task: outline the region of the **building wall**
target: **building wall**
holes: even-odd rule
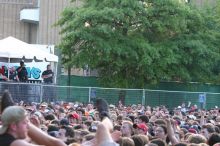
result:
[[[61,15],[61,13],[64,9],[66,7],[70,5],[70,4],[73,6],[78,6],[81,4],[79,0],[77,0],[73,3],[70,3],[70,0],[41,0],[40,3],[40,16],[38,38],[37,43],[42,44],[58,44],[60,39],[59,32],[61,30],[53,25],[57,22]]]
[[[40,16],[39,27],[38,38],[37,43],[42,44],[57,44],[59,40],[59,31],[58,27],[55,27],[53,26],[57,21],[60,17],[60,14],[65,7],[69,4],[68,0],[41,0],[40,3]]]
[[[59,34],[59,28],[53,26],[57,21],[60,17],[61,12],[62,12],[65,7],[70,5],[70,0],[0,0],[0,39],[2,39],[9,36],[12,36],[28,43],[45,44],[54,44],[56,45],[60,39]],[[37,24],[20,21],[20,12],[22,9],[29,8],[36,8],[39,7],[39,23]],[[80,4],[79,0],[75,0],[77,1],[72,4],[75,6],[79,6]]]
[[[27,42],[32,41],[30,42],[34,41],[29,39],[33,37],[28,36],[31,35],[29,34],[34,35],[35,31],[32,32],[32,30],[36,30],[37,25],[35,25],[31,26],[31,30],[29,24],[25,22],[20,21],[20,11],[25,8],[32,8],[37,6],[37,1],[35,0],[0,0],[0,39],[2,39],[6,37],[11,36],[15,37],[23,41]]]

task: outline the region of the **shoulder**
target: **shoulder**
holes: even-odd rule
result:
[[[47,74],[47,70],[43,71],[42,75],[43,74]]]
[[[48,73],[53,73],[53,71],[51,70],[47,70]]]
[[[9,146],[37,146],[37,145],[29,143],[25,140],[19,139],[17,140],[16,140]]]

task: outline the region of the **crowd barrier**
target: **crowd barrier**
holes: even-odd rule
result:
[[[32,83],[8,82],[0,82],[0,92],[1,96],[4,90],[9,90],[15,102],[23,101],[28,103],[35,102],[54,102],[58,101],[75,102],[80,102],[85,103],[94,102],[98,98],[104,98],[111,104],[118,104],[119,101],[125,104],[125,105],[140,104],[152,106],[166,105],[169,108],[177,107],[183,103],[188,104],[188,102],[191,102],[191,105],[197,105],[199,108],[201,104],[199,100],[200,95],[205,95],[204,103],[203,107],[209,109],[219,105],[220,105],[220,93],[202,92],[175,91],[160,90],[138,89],[130,89],[110,88],[90,87],[68,86],[60,86],[51,84],[49,85],[38,82]]]

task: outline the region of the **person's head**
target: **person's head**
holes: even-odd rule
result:
[[[10,69],[10,72],[14,72],[16,70],[14,66],[13,65]]]
[[[139,116],[138,120],[139,118],[139,123],[145,123],[145,124],[149,122],[149,118],[145,115],[143,115]]]
[[[143,146],[149,142],[149,140],[148,136],[144,135],[134,135],[130,138],[132,138],[135,144],[135,146]]]
[[[59,128],[59,132],[61,136],[62,137],[73,138],[74,136],[74,132],[73,128],[72,128],[68,126],[61,126],[60,130]]]
[[[82,146],[80,144],[76,143],[73,143],[69,144],[69,146]]]
[[[186,146],[202,146],[200,144],[190,143]]]
[[[49,131],[48,134],[49,135],[56,138],[59,138],[59,132],[57,131]]]
[[[146,135],[148,130],[148,128],[145,124],[141,123],[142,124],[134,124],[133,126],[135,129],[135,134],[141,134]]]
[[[166,140],[167,134],[167,130],[166,126],[162,125],[158,126],[155,128],[154,134],[155,132],[155,137],[158,138],[163,139],[161,140]]]
[[[114,125],[113,130],[114,131],[121,131],[121,125]]]
[[[154,125],[166,125],[166,121],[162,119],[158,119],[157,120],[156,119],[154,123],[156,124]]]
[[[86,135],[83,137],[83,142],[88,141],[89,141],[95,138],[95,134],[94,133],[90,133]]]
[[[46,120],[51,121],[56,119],[56,118],[54,114],[49,114],[44,117],[45,119]]]
[[[210,135],[215,132],[214,126],[211,124],[206,124],[204,125],[203,125],[201,130],[201,134],[207,138],[208,140],[210,136]]]
[[[20,62],[20,66],[23,67],[24,65],[24,61],[22,59]]]
[[[134,142],[131,138],[125,137],[121,137],[123,138],[120,138],[119,142],[120,146],[135,146]]]
[[[56,119],[53,120],[49,123],[52,124],[56,126],[59,126],[60,125],[60,121]]]
[[[196,143],[194,144],[206,143],[207,140],[203,135],[199,134],[193,134],[189,136],[187,140],[189,143]]]
[[[121,115],[120,114],[117,118],[117,122],[120,126],[121,125],[123,120],[123,116]]]
[[[157,146],[159,145],[152,143],[148,143],[150,144],[146,144],[145,146]]]
[[[161,139],[157,138],[159,139],[154,139],[149,142],[152,143],[159,145],[157,146],[166,146],[167,145],[165,141]]]
[[[57,131],[58,132],[59,131],[59,127],[55,125],[51,124],[49,124],[48,127],[47,131],[48,133],[53,131]]]
[[[60,120],[60,125],[63,126],[69,126],[69,122],[68,119],[64,118]]]
[[[68,117],[69,123],[73,124],[77,124],[79,120],[79,115],[76,113],[72,113],[74,114],[69,114]]]
[[[217,143],[220,142],[220,134],[216,133],[215,133],[211,134],[211,135],[208,140],[208,144],[211,146],[212,146]]]
[[[181,128],[179,132],[180,133],[180,137],[181,139],[185,137],[183,136],[189,131],[185,128]]]
[[[91,121],[95,121],[94,117],[92,115],[88,115],[87,118],[87,120],[93,122]]]
[[[217,116],[215,120],[216,122],[220,122],[220,116]]]
[[[11,107],[7,107],[3,112],[1,117],[2,123],[2,125],[0,129],[0,135],[5,133],[9,133],[10,134],[17,139],[25,139],[27,137],[28,127],[28,122],[26,110],[19,106],[9,106]]]
[[[175,146],[187,146],[187,143],[181,142],[174,145]]]
[[[89,103],[87,106],[87,110],[89,111],[93,109],[93,105]]]
[[[81,131],[79,130],[74,130],[74,137],[76,140],[76,141],[80,143],[81,142],[83,137],[81,135]]]
[[[128,121],[124,121],[122,124],[121,128],[122,136],[125,137],[131,137],[132,134],[133,136],[133,126],[132,122]]]
[[[51,65],[49,63],[47,66],[47,70],[51,70]]]

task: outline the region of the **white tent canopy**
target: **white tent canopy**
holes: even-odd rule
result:
[[[44,60],[48,62],[58,62],[58,56],[54,55],[38,49],[31,45],[21,41],[15,38],[11,37],[7,37],[7,38],[0,40],[0,61],[9,62],[19,62],[21,59],[28,60],[32,61],[33,59],[36,61],[42,61]]]

